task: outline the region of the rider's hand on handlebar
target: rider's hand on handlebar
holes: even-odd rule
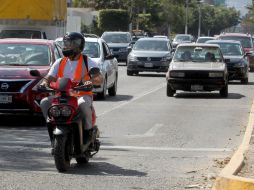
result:
[[[84,86],[88,86],[92,85],[92,82],[88,80],[89,81],[85,81],[84,84]]]
[[[48,87],[48,85],[46,81],[43,81],[42,83],[38,85],[38,89],[44,89]]]

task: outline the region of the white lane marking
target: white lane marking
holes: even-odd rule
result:
[[[200,152],[229,152],[233,151],[233,149],[227,148],[187,148],[167,147],[151,147],[131,146],[107,146],[103,145],[99,147],[103,150],[117,150],[121,149],[130,150],[147,150],[166,151],[179,151]],[[14,148],[25,148],[30,145],[30,147],[42,149],[47,149],[50,147],[50,143],[48,142],[39,142],[19,141],[0,141],[0,147],[5,148],[9,148],[7,149]],[[43,145],[47,147],[36,147],[36,145]],[[14,145],[18,143],[20,144],[15,146]],[[10,145],[5,145],[8,144]]]
[[[151,128],[144,134],[131,135],[127,135],[125,136],[129,138],[144,137],[153,137],[157,131],[158,130],[162,127],[163,127],[163,124],[156,124]]]
[[[115,110],[128,104],[133,102],[134,101],[154,92],[166,86],[166,83],[164,83],[162,84],[156,88],[153,89],[143,93],[139,95],[131,100],[118,105],[114,107],[99,114],[97,114],[97,117],[99,117],[108,113]]]
[[[184,148],[166,147],[148,147],[130,146],[101,146],[99,147],[103,150],[115,150],[119,149],[134,150],[149,150],[166,151],[181,151],[198,152],[230,152],[234,150],[227,148]]]

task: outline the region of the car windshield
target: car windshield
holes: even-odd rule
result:
[[[98,42],[86,42],[85,45],[83,52],[83,53],[92,58],[99,58],[100,56],[100,47]]]
[[[251,38],[249,37],[233,36],[221,36],[220,39],[227,40],[233,40],[240,41],[244,49],[245,48],[252,48],[253,46],[252,41],[251,43]]]
[[[129,38],[131,37],[126,34],[116,34],[112,33],[110,34],[106,34],[101,37],[108,43],[130,43],[131,39]]]
[[[42,38],[41,33],[40,31],[26,30],[2,30],[0,34],[0,38],[25,38],[36,39],[40,39]]]
[[[50,51],[48,46],[46,45],[26,44],[22,44],[10,43],[8,44],[0,44],[0,65],[50,65],[51,62],[50,57]]]
[[[237,56],[242,56],[244,53],[243,52],[240,44],[232,43],[215,43],[219,45],[223,55],[230,56],[230,55]]]
[[[210,38],[206,37],[208,38],[198,38],[197,43],[204,43],[209,40],[213,40],[215,38]]]
[[[133,48],[134,50],[138,50],[143,51],[143,50],[148,51],[169,51],[168,45],[167,41],[161,41],[157,40],[159,41],[153,40],[138,40],[135,44]]]
[[[190,36],[182,35],[177,35],[174,39],[174,41],[191,41],[191,40]]]
[[[183,47],[178,47],[174,55],[173,61],[187,62],[219,62],[223,61],[222,56],[218,47],[199,46],[181,46]]]

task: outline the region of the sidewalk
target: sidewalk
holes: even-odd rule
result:
[[[242,143],[231,159],[230,161],[217,177],[216,180],[213,185],[213,190],[254,190],[254,129],[253,131],[254,125],[254,102],[253,102],[249,117],[249,119],[248,123]]]

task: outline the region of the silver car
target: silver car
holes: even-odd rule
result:
[[[149,71],[154,72],[167,72],[170,63],[172,59],[172,47],[170,42],[169,39],[161,38],[141,38],[136,42],[128,56],[127,61],[127,75],[130,75],[137,74],[144,71],[149,72]]]
[[[96,95],[97,98],[101,99],[105,99],[108,91],[109,96],[115,96],[117,91],[118,71],[118,63],[117,59],[113,56],[108,46],[105,41],[101,38],[95,36],[93,37],[85,37],[85,46],[83,52],[84,54],[88,56],[95,62],[96,62],[101,70],[104,80],[103,85],[94,87],[93,91]],[[60,44],[61,44],[62,39],[59,38],[55,40]]]

